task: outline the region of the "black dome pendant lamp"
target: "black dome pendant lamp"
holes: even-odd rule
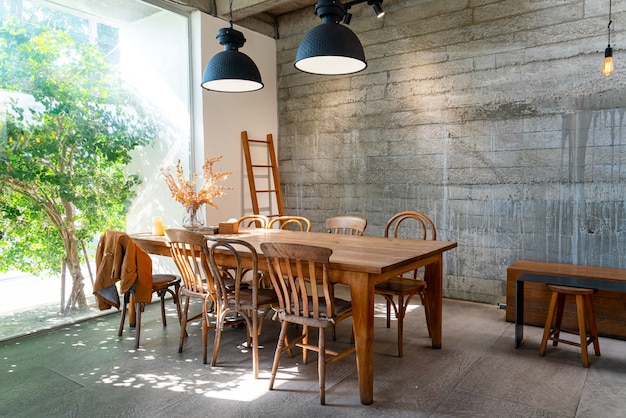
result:
[[[237,50],[243,46],[246,40],[243,33],[233,28],[232,13],[232,0],[230,1],[230,27],[219,29],[216,37],[220,44],[224,46],[224,50],[214,55],[205,68],[203,78],[201,85],[204,89],[220,92],[249,92],[258,90],[264,87],[258,67],[250,57]]]
[[[367,65],[363,48],[357,36],[347,27],[340,23],[346,14],[346,9],[340,0],[318,0],[315,9],[317,15],[321,18],[323,23],[309,31],[305,36],[299,46],[294,64],[297,69],[309,73],[327,75],[340,75],[356,73],[365,69]]]

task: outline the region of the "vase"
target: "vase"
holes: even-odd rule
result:
[[[204,214],[204,210],[203,206],[195,208],[185,208],[185,214],[183,218],[183,222],[182,227],[188,230],[198,230],[202,229],[205,225]]]

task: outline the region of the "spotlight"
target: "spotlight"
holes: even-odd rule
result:
[[[377,18],[379,18],[383,17],[385,13],[383,9],[382,8],[381,3],[377,2],[374,2],[373,4],[373,8],[376,14]]]

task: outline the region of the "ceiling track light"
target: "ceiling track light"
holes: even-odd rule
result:
[[[352,14],[347,11],[354,5],[362,3],[367,2],[368,5],[372,6],[377,18],[381,18],[386,14],[382,8],[382,4],[383,0],[354,0],[343,4],[346,10],[346,14],[344,18],[344,24],[348,25],[350,22]]]
[[[609,20],[607,30],[608,28],[608,45],[605,51],[605,59],[603,63],[602,69],[602,73],[606,76],[608,76],[612,74],[614,70],[614,66],[612,57],[611,38],[611,26],[612,22],[611,18],[612,0],[610,0],[609,5]]]
[[[215,55],[207,64],[205,69],[201,86],[205,89],[220,92],[249,92],[258,90],[264,87],[258,67],[250,57],[238,50],[243,46],[246,40],[243,33],[233,28],[232,9],[232,0],[231,0],[229,18],[230,27],[219,29],[216,37],[219,43],[224,46],[224,50]]]

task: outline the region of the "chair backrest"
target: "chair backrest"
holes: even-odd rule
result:
[[[256,214],[246,215],[238,219],[238,229],[247,229],[262,228],[266,228],[269,221],[268,217],[264,215]]]
[[[337,216],[326,219],[326,230],[330,233],[362,236],[367,226],[367,221],[365,218],[358,216]]]
[[[290,229],[302,231],[306,232],[310,232],[311,228],[311,224],[310,220],[305,217],[299,216],[293,216],[286,215],[282,216],[279,216],[271,219],[267,225],[267,229],[272,229],[276,228],[281,229]]]
[[[387,223],[385,229],[385,237],[403,238],[407,238],[429,240],[436,240],[436,229],[434,223],[425,215],[419,212],[409,211],[405,211],[395,214]],[[390,235],[390,231],[394,231],[392,235]],[[405,222],[407,221],[415,221],[413,222]]]
[[[320,327],[327,327],[329,320],[335,317],[334,301],[328,278],[328,264],[332,250],[328,248],[297,244],[281,243],[261,243],[261,249],[267,260],[272,284],[278,296],[280,308],[279,314],[281,318],[293,322]]]
[[[203,234],[191,231],[172,229],[166,229],[165,233],[171,253],[173,259],[181,274],[184,288],[189,291],[201,294],[210,294],[215,299],[217,296],[217,290],[209,267],[207,253],[204,249],[205,245]]]
[[[224,300],[224,306],[229,307],[234,307],[236,311],[240,311],[242,307],[247,308],[258,306],[258,281],[261,277],[258,273],[258,255],[254,247],[250,244],[244,241],[236,239],[224,239],[213,236],[206,236],[204,240],[209,262],[209,266],[212,276],[217,279],[216,284],[218,289],[218,293]],[[235,266],[231,265],[225,268],[219,263],[219,257],[226,257],[235,260]],[[240,252],[251,253],[245,256],[252,259],[252,268],[244,267],[244,263]],[[241,290],[249,288],[249,284],[252,289],[252,299],[241,297]],[[247,272],[250,272],[252,279],[250,283],[241,281]]]

